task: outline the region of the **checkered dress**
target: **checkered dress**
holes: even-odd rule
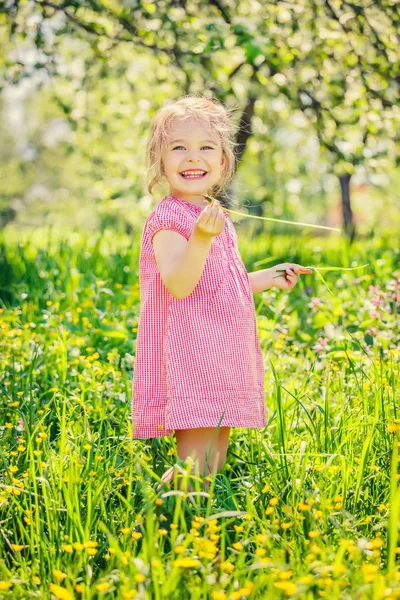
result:
[[[199,281],[191,294],[181,299],[174,298],[162,282],[155,258],[152,242],[154,234],[163,228],[177,231],[189,241],[196,220],[203,209],[177,197],[169,195],[163,198],[149,215],[144,225],[139,262],[141,306],[138,327],[132,389],[133,439],[150,438],[172,435],[175,429],[225,426],[251,428],[262,428],[266,426],[264,378],[264,364],[258,336],[254,300],[247,272],[239,253],[236,232],[227,212],[223,211],[226,218],[225,230],[212,239],[212,245]]]

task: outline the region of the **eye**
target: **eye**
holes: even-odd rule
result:
[[[178,148],[183,148],[183,146],[179,145],[181,146],[174,147],[173,150],[177,149]],[[201,148],[206,148],[213,149],[212,147],[208,146],[204,146]]]

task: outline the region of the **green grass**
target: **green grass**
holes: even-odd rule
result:
[[[335,236],[277,235],[244,236],[238,227],[240,252],[249,272],[283,262],[339,267],[370,266],[359,271],[323,272],[333,297],[315,274],[303,276],[291,293],[273,289],[254,296],[260,341],[265,359],[265,381],[268,424],[265,430],[233,429],[225,468],[211,481],[209,496],[172,490],[160,496],[154,489],[168,466],[176,464],[188,472],[187,464],[177,458],[175,437],[132,441],[130,400],[140,302],[138,275],[140,230],[133,238],[109,231],[96,235],[73,231],[66,237],[47,230],[27,234],[8,228],[0,241],[0,598],[228,599],[265,598],[400,599],[400,501],[398,447],[400,440],[399,390],[399,339],[400,283],[399,250],[393,237],[372,238],[349,245]]]

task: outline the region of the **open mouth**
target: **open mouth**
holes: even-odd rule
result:
[[[207,174],[207,172],[202,170],[187,170],[180,173],[180,176],[185,179],[188,180],[196,179],[200,179],[204,178]]]

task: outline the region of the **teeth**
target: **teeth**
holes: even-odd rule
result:
[[[204,171],[199,170],[197,171],[185,171],[181,173],[184,176],[197,176],[202,175],[206,172]]]

